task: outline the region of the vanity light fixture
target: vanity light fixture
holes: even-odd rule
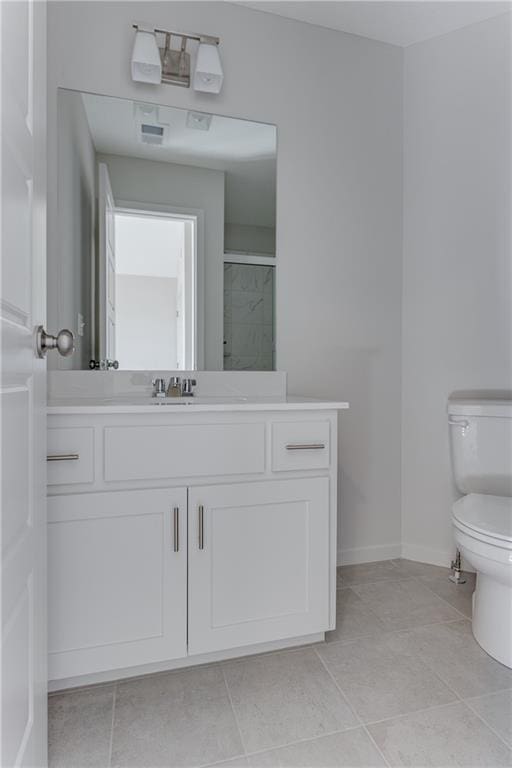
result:
[[[160,84],[162,77],[162,68],[159,50],[157,45],[155,31],[146,25],[140,24],[136,27],[137,30],[134,41],[131,63],[131,74],[134,81],[156,84]]]
[[[196,66],[193,78],[193,88],[197,91],[219,93],[223,82],[223,72],[218,50],[219,38],[204,35],[183,33],[174,31],[150,28],[147,24],[133,24],[136,32],[132,57],[132,77],[133,81],[157,84],[162,83],[190,87],[191,72],[190,55],[186,49],[188,40],[198,42]],[[165,41],[162,47],[157,44],[157,35],[164,36]],[[180,42],[179,49],[172,46],[172,38],[179,38]]]
[[[199,43],[197,54],[197,58],[193,86],[196,91],[216,93],[220,92],[223,81],[223,72],[218,49],[218,41],[214,38],[202,38]]]

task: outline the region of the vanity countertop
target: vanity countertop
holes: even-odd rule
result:
[[[127,397],[113,398],[64,398],[48,401],[47,415],[82,414],[112,414],[135,413],[181,412],[185,409],[191,412],[227,412],[250,411],[339,410],[349,409],[349,402],[326,400],[295,396],[279,397],[245,397],[241,396],[225,397],[207,397],[177,398]]]

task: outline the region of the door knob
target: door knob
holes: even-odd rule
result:
[[[72,332],[66,329],[61,330],[56,336],[46,333],[43,326],[39,326],[36,331],[36,350],[38,358],[44,358],[48,350],[57,349],[61,356],[67,357],[74,352],[74,337]]]

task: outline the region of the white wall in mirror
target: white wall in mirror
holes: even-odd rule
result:
[[[51,361],[58,368],[84,369],[92,358],[118,359],[121,368],[222,370],[227,360],[230,368],[237,365],[250,370],[275,364],[273,355],[262,354],[263,340],[254,354],[256,337],[248,332],[239,336],[248,340],[247,352],[228,360],[225,354],[226,340],[224,279],[224,253],[235,250],[240,254],[262,253],[275,259],[276,151],[276,126],[128,99],[113,98],[61,89],[58,96],[58,251],[49,258],[50,327],[69,327],[77,336],[77,353],[72,359]],[[171,277],[146,274],[138,292],[133,277],[109,276],[108,262],[103,258],[101,192],[98,196],[98,170],[100,163],[112,192],[115,211],[133,209],[148,217],[152,214],[194,220],[193,262],[188,274],[193,276],[193,294],[179,283],[169,299],[170,282],[157,287],[158,280]],[[143,240],[139,246],[151,262],[151,240]],[[176,313],[185,320],[181,332],[174,320]],[[114,253],[110,270],[117,273],[120,268]],[[120,247],[116,233],[114,251]],[[117,227],[115,214],[110,226]]]

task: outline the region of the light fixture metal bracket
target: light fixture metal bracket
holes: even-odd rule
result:
[[[161,82],[188,88],[190,84],[191,67],[190,62],[190,54],[186,51],[187,42],[191,40],[196,42],[211,45],[220,45],[220,38],[213,36],[194,33],[186,33],[173,30],[167,30],[156,28],[152,30],[146,27],[142,27],[138,24],[132,24],[133,28],[137,31],[152,31],[157,35],[165,35],[165,46],[158,46],[162,68]],[[180,38],[180,48],[171,47],[172,37]]]
[[[172,30],[166,30],[158,28],[153,29],[155,34],[160,34],[173,36],[182,38],[186,40],[192,40],[197,42],[201,42],[214,45],[220,45],[220,38],[213,36],[195,33],[188,33]],[[138,31],[142,28],[137,24],[132,24],[133,28]]]

